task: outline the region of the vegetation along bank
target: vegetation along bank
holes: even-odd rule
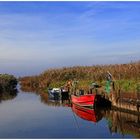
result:
[[[17,80],[13,75],[5,74],[0,74],[0,93],[7,91],[10,91],[15,89],[17,85],[18,81]]]
[[[108,71],[110,72],[113,77],[113,78],[115,85],[115,90],[120,90],[126,92],[134,92],[137,90],[139,90],[140,82],[140,61],[137,62],[136,62],[125,64],[104,65],[86,66],[82,66],[66,67],[54,69],[49,69],[39,75],[35,76],[29,76],[20,78],[21,84],[21,86],[26,87],[30,87],[33,89],[37,89],[46,90],[47,88],[54,87],[59,87],[63,86],[70,80],[77,80],[78,82],[78,88],[81,89],[88,90],[90,84],[94,82],[95,82],[104,87],[104,86],[106,82],[106,75]]]

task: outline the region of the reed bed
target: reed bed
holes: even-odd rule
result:
[[[92,82],[96,82],[102,85],[105,85],[106,75],[108,71],[111,73],[116,84],[116,88],[119,89],[121,88],[126,91],[131,90],[137,89],[140,84],[140,61],[136,62],[133,62],[126,64],[103,65],[83,66],[66,67],[54,69],[49,69],[37,76],[32,76],[24,77],[20,78],[21,84],[23,86],[29,86],[42,89],[46,89],[46,87],[58,87],[62,86],[69,80],[75,80],[79,81],[79,87],[81,88],[85,88],[89,86]]]

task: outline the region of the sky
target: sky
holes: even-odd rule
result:
[[[75,66],[90,66],[98,64],[100,65],[105,64],[114,64],[127,63],[140,60],[140,2],[107,2],[95,1],[85,2],[87,1],[79,2],[74,1],[72,2],[56,2],[52,1],[40,2],[16,2],[0,1],[0,73],[9,73],[18,76],[37,75],[50,68],[55,68]]]

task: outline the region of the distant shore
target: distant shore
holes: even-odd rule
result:
[[[12,75],[6,74],[0,74],[0,90],[1,94],[2,92],[14,90],[16,87],[18,82],[16,78]]]

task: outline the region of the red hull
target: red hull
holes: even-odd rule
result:
[[[73,103],[72,108],[73,112],[78,116],[83,119],[86,120],[94,122],[97,122],[98,121],[96,117],[95,111],[92,109],[85,107],[81,107],[74,104]]]
[[[89,94],[87,95],[83,95],[79,96],[71,95],[72,103],[82,106],[93,106],[95,102],[95,99],[96,95],[94,94]]]

